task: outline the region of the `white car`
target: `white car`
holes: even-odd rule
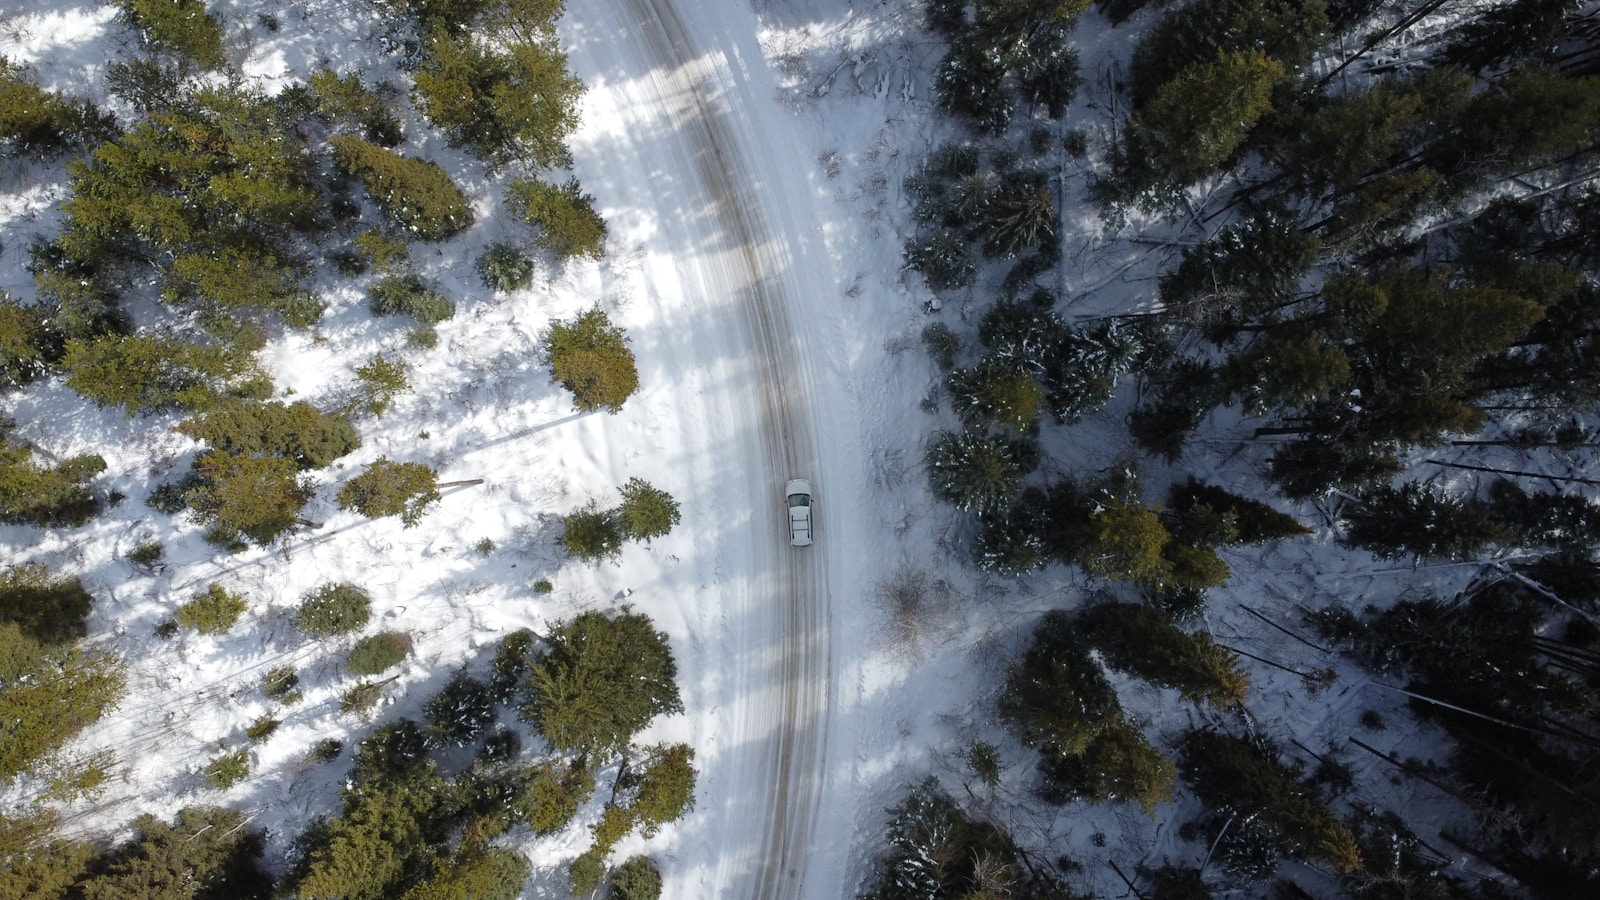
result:
[[[794,547],[803,547],[812,545],[812,488],[808,481],[801,479],[788,481],[785,492],[791,542]]]

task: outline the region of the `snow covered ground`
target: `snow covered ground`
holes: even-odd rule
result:
[[[387,416],[358,423],[365,445],[326,477],[307,515],[326,524],[271,548],[226,557],[202,541],[199,527],[146,509],[148,490],[184,471],[198,446],[168,429],[177,419],[97,411],[57,383],[0,398],[22,435],[58,456],[99,451],[111,466],[98,485],[129,499],[73,532],[0,527],[8,561],[38,561],[81,577],[97,598],[90,638],[130,660],[128,699],[71,752],[114,751],[116,777],[97,801],[65,805],[64,822],[75,834],[113,836],[133,815],[213,801],[241,807],[273,835],[273,854],[312,817],[336,809],[340,768],[303,765],[309,744],[328,735],[357,740],[372,724],[338,715],[341,648],[301,636],[289,616],[308,589],[342,579],[368,588],[381,627],[412,632],[416,645],[378,720],[417,714],[424,699],[511,629],[631,603],[671,636],[687,713],[658,722],[642,739],[690,742],[701,771],[695,812],[649,841],[631,837],[617,853],[651,852],[666,878],[665,896],[832,898],[854,894],[874,854],[884,807],[928,771],[960,785],[959,749],[978,736],[1001,744],[1009,768],[997,794],[973,784],[972,801],[1005,814],[1022,842],[1136,863],[1176,849],[1173,820],[1118,807],[1053,809],[1026,800],[1031,760],[992,725],[992,694],[1038,611],[1074,601],[1080,577],[1057,568],[1018,582],[982,577],[963,565],[960,518],[931,499],[920,474],[924,440],[944,420],[921,409],[938,376],[918,343],[928,294],[900,277],[904,178],[954,127],[933,119],[926,86],[940,47],[922,32],[917,8],[833,0],[745,4],[714,0],[598,0],[570,5],[559,31],[588,90],[572,145],[575,172],[611,226],[605,260],[541,268],[533,289],[497,298],[480,288],[471,265],[485,243],[518,238],[517,226],[498,216],[499,181],[410,118],[406,148],[444,163],[478,205],[479,224],[461,240],[415,250],[422,272],[459,303],[433,352],[405,348],[403,326],[371,319],[359,289],[340,289],[321,327],[278,337],[267,352],[280,397],[327,401],[347,388],[352,368],[380,350],[405,356],[415,388]],[[384,17],[364,2],[223,2],[235,64],[270,90],[324,62],[404,83],[380,46]],[[109,6],[25,0],[0,18],[0,54],[32,66],[42,84],[102,100],[105,62],[132,51]],[[1059,184],[1068,226],[1061,286],[1073,316],[1132,308],[1149,299],[1163,256],[1126,237],[1108,236],[1082,196],[1086,165],[1059,155]],[[597,302],[630,333],[643,387],[619,415],[577,415],[534,356],[542,329]],[[1278,621],[1336,591],[1352,597],[1409,571],[1351,574],[1371,562],[1332,550],[1325,534],[1256,556],[1232,555],[1233,595]],[[685,519],[670,537],[626,549],[620,563],[585,568],[554,546],[558,516],[638,475],[679,500]],[[1315,748],[1348,732],[1361,707],[1396,707],[1352,670],[1320,700],[1289,673],[1252,665],[1254,718]],[[452,489],[415,530],[337,510],[337,484],[380,455],[434,465],[443,480],[485,478],[483,486]],[[28,297],[27,244],[53,231],[66,180],[58,168],[11,163],[0,178],[0,288]],[[270,709],[258,686],[263,671],[286,662],[299,666],[306,695],[255,758],[254,775],[222,796],[206,789],[197,773],[220,750],[244,746],[244,726]],[[156,638],[154,627],[211,581],[246,593],[253,606],[228,636]],[[1079,28],[1087,84],[1070,124],[1101,137],[1112,121],[1101,69],[1130,39],[1090,13]],[[913,636],[894,629],[874,587],[905,569],[924,571],[945,589]],[[1268,658],[1305,665],[1306,649],[1230,604],[1211,625],[1218,639]],[[562,836],[526,845],[537,872],[526,896],[564,896],[564,864],[586,845],[593,808]],[[780,491],[787,477],[810,477],[817,489],[818,544],[801,552],[786,546]],[[1168,738],[1206,715],[1145,684],[1118,682],[1126,706]],[[1095,470],[1124,461],[1103,439],[1126,409],[1115,406],[1062,442],[1063,463]],[[1206,458],[1202,446],[1184,464],[1225,484],[1247,477],[1248,459]],[[167,562],[151,573],[122,558],[150,538],[164,542]],[[937,315],[968,330],[987,298],[977,291]],[[1389,733],[1383,749],[1426,756],[1428,735]],[[1084,874],[1084,887],[1121,890],[1098,865]],[[0,796],[8,806],[29,800],[39,785],[17,784]],[[255,17],[269,11],[282,25],[270,32]],[[1448,585],[1454,571],[1422,573]]]

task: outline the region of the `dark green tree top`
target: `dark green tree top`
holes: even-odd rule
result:
[[[429,505],[440,500],[436,474],[432,468],[420,463],[398,463],[381,456],[368,466],[363,473],[345,484],[339,491],[338,498],[341,509],[354,509],[369,517],[399,516],[407,529],[416,526]]]

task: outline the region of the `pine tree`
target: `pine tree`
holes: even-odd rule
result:
[[[521,895],[533,869],[521,852],[500,848],[466,847],[449,856],[436,857],[428,877],[402,895],[400,900],[514,900]]]
[[[121,697],[124,681],[121,665],[113,658],[63,645],[45,646],[28,636],[13,621],[0,623],[0,780],[7,780],[29,768],[34,761],[56,750],[102,716]]]
[[[228,397],[203,413],[181,423],[175,429],[218,450],[242,454],[265,454],[291,458],[303,469],[324,468],[361,445],[356,430],[342,417],[324,413],[302,400],[288,405],[277,401],[255,402]]]
[[[0,417],[0,523],[25,524],[43,527],[77,527],[86,523],[100,511],[100,502],[83,484],[105,469],[105,462],[97,454],[71,458],[54,467],[46,468],[35,462],[30,449],[12,444],[8,439],[10,422]]]
[[[252,456],[213,450],[195,461],[196,484],[186,494],[191,512],[197,521],[211,527],[209,538],[224,543],[242,536],[259,545],[267,545],[300,522],[300,511],[314,494],[311,484],[301,478],[293,461],[282,457]]]
[[[484,734],[495,721],[495,698],[489,686],[464,672],[457,672],[439,693],[430,698],[425,707],[425,731],[430,745],[438,747],[467,747]]]
[[[1224,708],[1242,703],[1247,697],[1248,681],[1239,667],[1239,660],[1230,652],[1216,645],[1207,634],[1185,634],[1151,606],[1113,602],[1094,605],[1080,614],[1078,624],[1087,641],[1102,653],[1108,665],[1159,685],[1178,690],[1184,699]]]
[[[369,307],[375,315],[409,314],[424,326],[436,325],[453,317],[455,310],[454,304],[450,299],[426,286],[421,279],[412,274],[388,274],[371,286],[368,295]]]
[[[570,322],[555,322],[542,341],[542,348],[551,367],[551,382],[560,384],[573,394],[575,408],[584,413],[600,409],[615,414],[638,389],[638,371],[624,329],[614,325],[599,307],[593,307]]]
[[[115,119],[108,114],[102,115],[94,104],[83,100],[69,99],[41,88],[26,75],[22,67],[0,56],[0,157],[34,156],[39,157],[54,154],[74,146],[85,146],[114,135]]]
[[[693,808],[697,772],[693,766],[694,750],[687,744],[658,744],[646,748],[643,760],[639,762],[637,776],[631,773],[627,784],[620,787],[621,801],[639,822],[644,838],[654,837],[661,825],[676,821]]]
[[[110,335],[88,340],[68,339],[62,364],[68,386],[100,407],[121,406],[130,416],[180,407],[198,411],[212,408],[226,392],[253,396],[271,389],[248,352],[228,348],[204,346],[177,339],[129,335]]]
[[[376,675],[402,662],[411,650],[412,642],[409,634],[402,632],[386,631],[362,638],[351,649],[344,666],[346,673],[361,676]]]
[[[81,883],[83,900],[130,900],[134,898],[238,898],[242,900],[265,900],[272,895],[273,880],[259,864],[264,844],[262,833],[248,826],[248,821],[240,812],[214,807],[192,807],[181,810],[172,825],[145,814],[135,822],[136,837],[109,854],[101,873]]]
[[[610,888],[606,900],[657,900],[661,897],[662,883],[661,876],[654,863],[648,856],[636,855],[626,860],[610,874]]]
[[[333,583],[319,588],[307,596],[299,608],[296,623],[301,629],[314,636],[325,637],[352,633],[364,627],[370,617],[370,598],[363,589],[347,583]]]
[[[1119,718],[1109,721],[1091,740],[1081,755],[1047,751],[1041,755],[1039,767],[1044,784],[1040,792],[1043,800],[1059,805],[1075,799],[1096,803],[1134,802],[1148,815],[1154,816],[1156,808],[1171,800],[1177,778],[1175,764],[1156,750],[1137,727]]]
[[[1025,745],[1071,756],[1082,755],[1107,722],[1120,718],[1120,706],[1108,681],[1089,655],[1089,647],[1081,641],[1068,615],[1054,610],[1044,616],[1034,630],[1032,642],[1022,658],[1009,672],[998,706],[999,715]]]
[[[947,381],[953,409],[969,428],[981,427],[991,423],[1020,431],[1028,429],[1037,421],[1045,402],[1044,391],[1032,376],[987,361],[975,367],[952,372]]]
[[[383,93],[366,87],[355,72],[341,77],[331,69],[323,68],[310,74],[307,86],[316,101],[316,111],[319,116],[334,123],[360,126],[364,139],[383,147],[393,147],[403,138],[401,124],[391,111]]]
[[[1216,546],[1236,543],[1250,545],[1285,538],[1311,534],[1310,530],[1291,517],[1264,503],[1232,493],[1222,488],[1202,482],[1191,475],[1185,483],[1173,485],[1169,497],[1169,506],[1181,519],[1202,508],[1228,517],[1233,533],[1232,538],[1205,542]]]
[[[562,260],[580,257],[599,259],[603,254],[608,230],[604,221],[593,208],[594,197],[582,192],[579,183],[574,177],[559,187],[532,179],[513,180],[508,187],[507,204],[516,216],[538,229],[533,246],[550,251]]]
[[[330,138],[335,160],[343,170],[361,179],[369,194],[382,211],[398,226],[424,241],[440,241],[458,234],[474,222],[473,212],[465,197],[442,168],[431,162],[407,157],[349,135],[339,135]]]
[[[1380,487],[1364,492],[1359,503],[1345,508],[1347,544],[1370,550],[1382,558],[1395,559],[1411,556],[1421,559],[1471,559],[1493,544],[1508,541],[1514,536],[1491,518],[1484,504],[1465,498],[1453,498],[1414,482],[1407,482],[1398,488]]]
[[[925,237],[914,237],[907,242],[904,252],[906,266],[922,275],[929,288],[936,292],[948,292],[969,286],[974,282],[977,272],[976,259],[964,240],[953,231],[944,228]]]
[[[940,432],[928,449],[925,459],[930,487],[937,497],[964,511],[979,512],[994,510],[1008,505],[1017,495],[1022,478],[1031,467],[1026,449],[1018,443],[977,431],[970,430],[962,432]]]
[[[665,536],[681,519],[678,503],[666,492],[656,488],[639,478],[632,478],[619,489],[622,496],[622,504],[617,514],[622,534],[630,539],[648,541],[656,537]]]
[[[416,526],[429,505],[440,500],[436,472],[422,463],[396,463],[385,457],[381,457],[366,467],[365,471],[345,484],[339,491],[338,498],[341,509],[353,509],[369,517],[399,516],[407,529]]]
[[[1276,829],[1284,852],[1316,861],[1347,873],[1359,871],[1363,860],[1354,836],[1329,807],[1298,781],[1293,772],[1278,762],[1275,748],[1215,731],[1192,731],[1185,737],[1182,747],[1182,774],[1204,803],[1216,808],[1227,804],[1241,810],[1246,815],[1259,814]]]
[[[118,0],[128,24],[141,32],[152,47],[158,50],[168,50],[184,55],[206,69],[226,68],[227,60],[223,52],[223,29],[218,20],[206,12],[203,0]]]
[[[248,607],[244,598],[223,588],[214,582],[203,592],[196,594],[192,600],[178,607],[174,614],[174,620],[179,626],[204,634],[221,634],[231,630]]]
[[[682,706],[674,679],[677,669],[664,633],[655,631],[649,617],[627,611],[614,618],[591,612],[554,625],[544,639],[545,647],[533,657],[521,707],[522,714],[556,750],[586,754],[618,753],[636,733],[657,715],[681,712]]]
[[[563,530],[557,541],[567,553],[585,562],[615,561],[620,557],[624,535],[623,524],[616,510],[600,509],[596,502],[592,501],[588,505],[562,517]]]
[[[85,621],[92,607],[93,599],[75,576],[52,577],[45,566],[38,564],[9,566],[0,575],[0,623],[15,624],[24,636],[45,646],[68,645],[86,635]]]

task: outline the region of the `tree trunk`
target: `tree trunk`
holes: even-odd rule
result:
[[[484,483],[484,479],[480,478],[478,479],[462,480],[440,483],[436,484],[435,487],[440,489],[450,487],[479,485]]]

